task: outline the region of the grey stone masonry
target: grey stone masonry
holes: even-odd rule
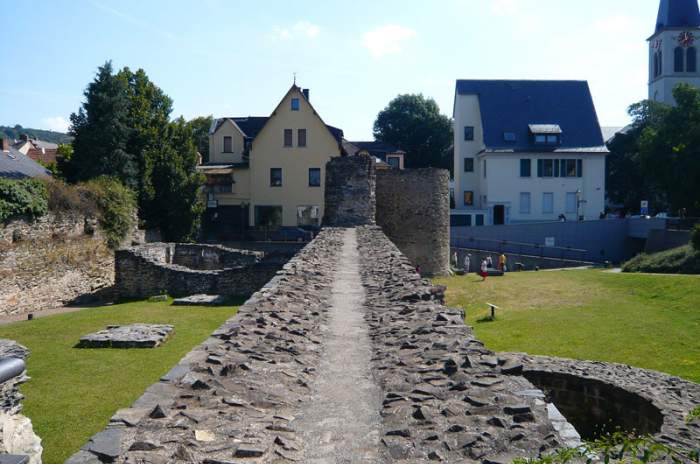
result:
[[[165,342],[167,338],[171,336],[174,330],[174,326],[170,325],[150,324],[132,324],[124,326],[109,326],[104,330],[89,334],[81,337],[78,346],[82,348],[155,348]]]
[[[389,238],[415,266],[420,266],[421,273],[426,276],[447,276],[450,269],[450,214],[449,189],[449,172],[441,169],[427,169],[399,170],[391,169],[378,171],[376,183],[377,223]]]
[[[24,397],[19,390],[19,386],[29,380],[26,371],[24,373],[3,383],[0,387],[0,411],[10,414],[18,414],[22,411],[22,406],[21,402]],[[29,350],[25,347],[12,340],[4,339],[0,339],[0,359],[7,358],[16,358],[26,361],[30,354]]]
[[[115,292],[119,298],[145,298],[155,295],[165,293],[175,297],[183,297],[198,294],[205,294],[229,296],[250,296],[272,278],[282,265],[278,260],[264,260],[265,253],[231,249],[216,245],[200,245],[161,243],[157,243],[118,250],[115,254]]]
[[[367,155],[358,155],[354,156],[333,157],[326,166],[324,225],[332,227],[347,227],[371,224],[375,224],[376,210],[375,194],[376,174],[374,158]]]
[[[666,374],[621,364],[575,360],[515,353],[502,353],[502,357],[523,365],[523,375],[542,389],[568,419],[574,423],[581,433],[585,433],[588,423],[594,422],[600,425],[610,424],[628,431],[636,430],[639,434],[649,434],[660,442],[686,450],[700,450],[700,419],[687,421],[689,413],[700,404],[700,385]]]

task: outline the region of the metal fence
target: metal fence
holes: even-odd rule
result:
[[[586,261],[588,250],[569,247],[546,246],[535,243],[524,243],[506,240],[495,240],[464,236],[453,236],[451,239],[451,245],[456,248],[465,248],[485,251],[495,253],[507,253],[533,256],[543,258],[547,258],[578,261]]]

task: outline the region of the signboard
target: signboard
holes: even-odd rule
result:
[[[548,247],[555,247],[555,243],[556,243],[555,237],[545,237],[545,246]]]
[[[643,216],[649,215],[649,201],[641,201],[641,209],[640,214]]]

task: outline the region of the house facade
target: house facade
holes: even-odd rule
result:
[[[210,130],[210,156],[209,162],[197,168],[206,175],[207,212],[205,220],[209,225],[233,231],[242,231],[249,227],[267,228],[290,227],[320,227],[324,211],[323,205],[326,162],[332,157],[342,155],[342,130],[326,125],[310,103],[308,90],[293,85],[269,117],[234,117],[215,119]]]
[[[343,145],[345,152],[349,155],[367,155],[371,156],[376,160],[376,169],[396,169],[403,170],[405,167],[405,152],[387,143],[379,141],[344,141]]]
[[[605,165],[606,149],[588,85],[581,81],[536,81],[458,80],[456,87],[454,106],[454,170],[452,226],[501,225],[515,223],[597,219],[605,207]]]
[[[654,33],[648,38],[649,50],[649,99],[671,105],[675,103],[672,93],[674,88],[681,83],[687,83],[700,88],[700,67],[698,63],[698,46],[696,42],[700,37],[700,10],[698,6],[698,0],[661,0]]]

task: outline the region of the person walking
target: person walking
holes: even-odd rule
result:
[[[464,267],[465,275],[468,275],[470,271],[471,257],[471,255],[470,254],[466,254],[464,258],[464,263],[463,261]]]
[[[458,254],[455,250],[453,257],[453,262],[456,269],[459,265]]]
[[[493,268],[493,261],[491,256],[489,254],[486,259],[487,268]]]
[[[482,282],[486,281],[486,279],[488,275],[488,264],[487,259],[483,259],[481,263],[481,267],[480,267],[482,279]]]
[[[503,252],[499,257],[499,270],[505,273],[506,271],[507,258],[505,254]]]

